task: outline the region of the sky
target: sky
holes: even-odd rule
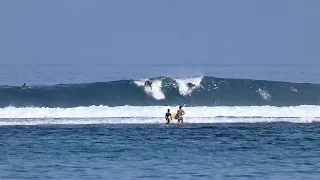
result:
[[[320,64],[320,0],[270,0],[266,1],[250,0],[133,0],[37,0],[0,0],[0,64],[125,64],[238,64]]]

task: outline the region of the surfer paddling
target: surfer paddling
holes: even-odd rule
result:
[[[179,109],[177,110],[178,124],[180,124],[180,120],[182,125],[183,123],[183,116],[185,113],[183,109],[182,110],[182,106],[179,106]]]

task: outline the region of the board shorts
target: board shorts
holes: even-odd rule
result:
[[[179,120],[183,120],[183,116],[181,115],[179,116],[178,117]]]

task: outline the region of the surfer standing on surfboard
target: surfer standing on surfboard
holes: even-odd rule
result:
[[[183,109],[182,110],[182,106],[179,106],[179,110],[177,110],[178,122],[179,125],[181,120],[181,124],[183,124],[183,116],[185,113]]]
[[[195,85],[196,84],[191,83],[187,83],[188,89],[189,90],[191,90]]]
[[[145,85],[143,86],[149,86],[152,90],[152,85],[151,87],[152,83],[152,82],[148,80],[146,82],[145,80]]]

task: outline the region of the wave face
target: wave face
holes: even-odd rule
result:
[[[108,106],[121,106],[125,105],[138,106],[155,106],[168,105],[173,106],[185,104],[189,106],[261,106],[265,105],[276,106],[320,105],[320,84],[296,83],[273,81],[242,79],[234,79],[210,77],[207,76],[203,77],[179,78],[160,77],[149,79],[153,82],[152,88],[143,86],[146,79],[138,80],[126,80],[78,84],[64,84],[48,86],[36,86],[26,89],[20,87],[6,86],[0,86],[0,108],[11,106],[16,107],[59,107],[63,108],[83,106],[97,106],[101,105]],[[190,90],[186,84],[191,83],[194,85]]]

